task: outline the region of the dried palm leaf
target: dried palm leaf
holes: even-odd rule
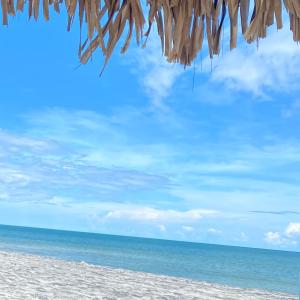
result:
[[[237,47],[238,25],[238,15],[241,19],[241,30],[247,42],[252,42],[267,35],[267,28],[276,22],[278,29],[282,28],[282,7],[286,7],[290,20],[290,28],[293,33],[293,40],[300,42],[300,0],[145,0],[148,7],[148,29],[145,33],[145,44],[155,21],[157,28],[157,32],[160,38],[162,51],[169,62],[179,62],[185,66],[190,65],[202,48],[205,32],[207,41],[210,57],[220,52],[220,39],[224,24],[227,10],[229,14],[230,32],[230,49]],[[86,37],[83,42],[80,34],[79,56],[82,63],[86,63],[97,49],[101,49],[104,56],[106,65],[111,56],[116,45],[127,30],[124,43],[120,50],[126,53],[135,30],[137,44],[142,39],[145,20],[140,0],[27,0],[28,16],[38,20],[40,9],[40,1],[42,1],[42,10],[45,20],[49,20],[49,7],[53,7],[56,12],[60,13],[60,8],[64,1],[68,17],[68,25],[66,29],[70,30],[76,15],[78,15],[81,33],[86,23]],[[8,25],[8,15],[14,16],[17,11],[25,11],[25,0],[1,0],[2,20],[4,25]],[[249,20],[249,7],[253,7],[251,19]]]

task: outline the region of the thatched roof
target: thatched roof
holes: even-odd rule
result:
[[[108,61],[118,41],[124,36],[124,43],[121,49],[122,54],[128,49],[133,32],[135,32],[137,42],[145,41],[150,33],[152,26],[156,26],[161,40],[162,50],[169,62],[179,62],[184,65],[190,65],[202,48],[204,36],[206,37],[210,56],[219,53],[221,32],[227,16],[229,16],[230,28],[230,49],[235,48],[237,44],[237,34],[239,25],[246,41],[251,42],[267,36],[267,27],[275,22],[279,30],[282,26],[282,11],[285,6],[289,16],[291,29],[294,41],[300,41],[300,0],[144,0],[148,3],[142,3],[138,0],[22,0],[1,0],[3,24],[8,24],[8,15],[14,16],[17,11],[22,11],[26,8],[30,17],[38,19],[40,11],[43,11],[43,17],[48,21],[50,5],[57,13],[64,5],[68,15],[68,31],[71,26],[76,15],[78,15],[81,29],[86,22],[86,38],[80,41],[79,57],[82,63],[86,63],[96,49],[100,48]],[[148,14],[146,18],[143,10],[141,6],[147,4]],[[145,29],[145,19],[147,19],[147,24]]]

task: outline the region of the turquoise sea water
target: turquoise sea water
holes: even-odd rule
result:
[[[299,294],[300,253],[225,246],[138,238],[86,233],[31,228],[0,225],[0,251],[16,251],[34,254],[50,256],[62,259],[85,262],[98,265],[128,269],[133,270],[188,278],[216,283],[227,284],[233,286],[255,288]]]

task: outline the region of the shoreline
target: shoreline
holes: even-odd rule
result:
[[[118,269],[77,262],[67,261],[59,259],[15,252],[4,252],[0,251],[0,299],[44,299],[70,300],[81,299],[191,299],[209,300],[218,299],[231,300],[235,299],[256,300],[297,300],[298,296],[277,292],[271,292],[262,290],[241,288],[174,277],[133,271],[122,269]]]

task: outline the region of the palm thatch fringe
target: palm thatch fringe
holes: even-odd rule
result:
[[[207,39],[210,57],[220,52],[220,39],[227,11],[229,15],[230,27],[230,49],[237,47],[238,16],[240,16],[241,29],[244,37],[248,43],[267,36],[267,27],[276,22],[278,29],[282,28],[282,10],[284,6],[289,14],[290,22],[290,28],[293,33],[294,41],[300,42],[300,0],[146,0],[149,9],[148,20],[148,30],[143,34],[145,20],[140,0],[13,0],[1,0],[3,24],[8,25],[8,15],[15,16],[17,11],[23,11],[27,7],[29,16],[37,20],[41,9],[45,20],[49,20],[49,6],[53,6],[54,10],[59,13],[64,1],[68,16],[68,31],[70,29],[76,14],[78,13],[80,28],[86,23],[87,32],[85,41],[80,40],[79,56],[82,63],[86,63],[96,49],[100,48],[105,56],[105,65],[109,59],[117,43],[123,35],[125,29],[127,33],[124,44],[120,50],[123,54],[128,48],[134,30],[138,44],[143,36],[149,36],[153,23],[156,23],[158,33],[160,37],[163,52],[169,62],[178,62],[184,65],[190,65],[202,48],[204,35]],[[248,15],[252,9],[251,17]],[[42,1],[42,9],[39,8]]]

